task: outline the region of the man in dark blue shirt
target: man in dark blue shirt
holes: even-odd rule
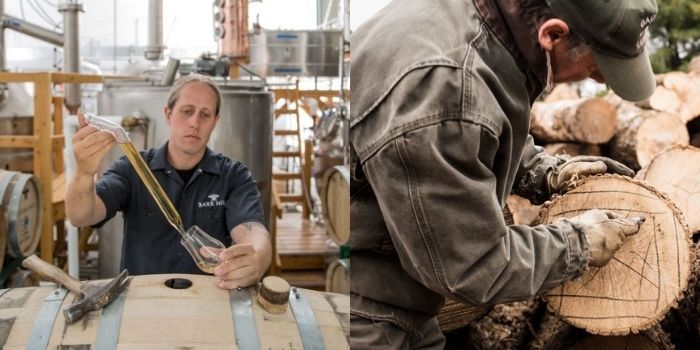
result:
[[[170,128],[169,140],[160,148],[141,152],[142,157],[182,217],[185,228],[196,225],[229,247],[218,255],[222,262],[213,272],[219,279],[218,287],[227,289],[251,285],[258,282],[271,263],[271,245],[269,235],[264,225],[264,216],[255,180],[246,166],[207,148],[206,144],[219,118],[221,93],[211,78],[194,73],[182,78],[174,84],[164,112]],[[100,226],[122,210],[124,217],[124,243],[122,253],[122,265],[133,274],[180,273],[202,273],[180,242],[180,235],[166,220],[129,161],[124,157],[114,163],[96,185],[94,180],[101,159],[117,142],[112,134],[87,125],[84,116],[79,115],[80,129],[72,139],[76,163],[75,173],[70,180],[66,198],[66,215],[74,226]]]

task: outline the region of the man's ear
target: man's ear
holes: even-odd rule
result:
[[[540,27],[538,31],[538,40],[542,48],[547,51],[551,52],[555,46],[563,40],[563,38],[570,34],[569,26],[562,20],[556,18],[552,18],[545,21]]]
[[[164,108],[164,115],[167,123],[170,125],[171,119],[171,113],[172,115],[171,111],[172,112],[167,106],[165,107]]]

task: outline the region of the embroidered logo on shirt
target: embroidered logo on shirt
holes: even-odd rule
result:
[[[197,206],[198,208],[209,207],[224,206],[226,201],[217,199],[221,196],[218,194],[211,194],[207,196],[210,200],[211,201],[203,202],[197,202]]]

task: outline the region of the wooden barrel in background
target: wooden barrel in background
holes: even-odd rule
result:
[[[327,229],[328,233],[335,243],[342,245],[348,242],[350,235],[350,183],[349,170],[347,166],[336,166],[326,171],[325,178],[325,190],[321,197],[323,204],[323,210],[327,223]]]
[[[29,115],[21,116],[30,111],[20,112],[11,107],[9,112],[6,107],[2,109],[6,114],[9,113],[15,116],[0,116],[0,135],[33,135],[33,122],[34,118]],[[0,149],[0,169],[24,172],[33,172],[33,150],[30,148],[16,148],[14,149]],[[15,90],[17,84],[9,84],[11,89]],[[10,99],[14,99],[18,97],[10,95]],[[31,97],[27,97],[28,101],[31,101]],[[11,101],[12,104],[17,101]],[[27,107],[22,106],[23,109]]]
[[[349,297],[345,295],[318,292],[304,289],[296,289],[300,296],[296,297],[293,289],[291,295],[292,300],[285,313],[277,314],[266,313],[256,301],[257,291],[253,288],[229,291],[216,288],[216,278],[212,276],[175,274],[135,276],[127,290],[104,310],[92,312],[80,321],[68,326],[61,312],[49,318],[48,327],[42,328],[36,320],[43,315],[42,308],[56,302],[63,308],[71,304],[75,297],[69,293],[62,301],[46,301],[56,297],[52,287],[35,287],[0,290],[0,347],[7,350],[27,348],[34,337],[46,339],[47,348],[134,349],[214,348],[239,349],[245,343],[257,340],[261,349],[299,349],[308,348],[349,349]],[[299,311],[299,302],[309,307]],[[249,295],[252,303],[243,302]]]
[[[4,170],[0,170],[0,198],[2,205],[2,211],[3,221],[0,227],[0,236],[7,238],[7,252],[13,257],[26,257],[35,252],[40,239],[42,214],[41,207],[41,198],[38,180],[34,175]]]
[[[328,292],[344,294],[348,295],[350,291],[350,283],[349,279],[350,265],[350,259],[338,259],[330,264],[326,272],[325,290]]]

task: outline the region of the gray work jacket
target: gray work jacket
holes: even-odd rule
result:
[[[389,320],[407,329],[437,314],[446,296],[475,306],[530,298],[581,274],[588,264],[588,244],[584,236],[576,232],[566,219],[547,226],[506,226],[501,211],[511,191],[539,203],[548,197],[544,175],[561,161],[545,155],[528,134],[530,105],[541,92],[546,72],[543,52],[534,40],[535,25],[524,19],[530,0],[395,0],[355,31],[351,39],[352,64],[351,163],[351,313],[376,320]]]

